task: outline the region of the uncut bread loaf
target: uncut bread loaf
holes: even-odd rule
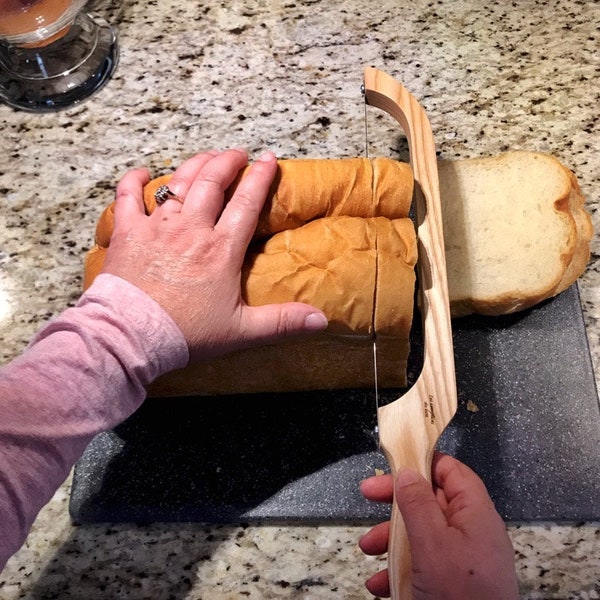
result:
[[[590,257],[591,219],[584,206],[584,198],[573,173],[555,158],[547,154],[525,151],[512,151],[495,157],[439,162],[440,195],[442,200],[445,247],[451,312],[454,317],[474,313],[489,315],[509,314],[528,308],[565,290],[583,273]]]
[[[406,385],[406,372],[413,307],[417,253],[415,229],[411,219],[329,217],[313,221],[301,227],[274,234],[266,242],[247,253],[242,272],[242,295],[249,305],[291,301],[308,302],[323,310],[330,320],[326,332],[304,338],[240,351],[170,373],[156,380],[148,390],[151,396],[204,395],[373,387],[373,341],[376,330],[378,343],[378,382],[383,387],[402,387]]]

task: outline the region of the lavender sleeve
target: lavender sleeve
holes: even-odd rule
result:
[[[38,332],[23,354],[0,370],[0,571],[9,558],[23,543],[38,512],[51,498],[95,434],[111,428],[130,416],[145,399],[145,386],[161,374],[186,365],[189,358],[186,342],[179,328],[159,305],[136,287],[117,277],[102,273],[82,296],[75,307],[67,309]]]

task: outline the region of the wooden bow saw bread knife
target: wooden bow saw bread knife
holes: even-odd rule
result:
[[[391,403],[377,407],[379,442],[394,477],[400,468],[410,467],[431,481],[432,458],[438,439],[455,414],[457,406],[457,397],[440,198],[435,145],[430,124],[425,111],[418,102],[399,82],[380,70],[368,67],[364,72],[364,91],[366,104],[382,109],[398,121],[406,134],[415,183],[414,206],[416,218],[418,245],[417,275],[418,279],[419,308],[423,324],[423,339],[424,349],[422,370],[414,385],[403,395]],[[392,507],[390,537],[388,548],[388,565],[392,600],[408,600],[412,598],[411,583],[411,563],[408,539],[401,515],[394,501]],[[374,365],[377,397],[376,344],[375,337]]]

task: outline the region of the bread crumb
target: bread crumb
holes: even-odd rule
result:
[[[383,470],[376,468],[375,470],[375,474],[379,476],[379,475],[383,475],[385,472]]]
[[[472,400],[468,400],[467,402],[467,406],[466,407],[468,411],[475,413],[479,411],[479,408],[476,403],[475,404]]]

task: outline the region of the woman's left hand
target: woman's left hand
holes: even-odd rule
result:
[[[114,216],[114,230],[102,270],[123,278],[143,290],[163,307],[183,332],[189,348],[191,361],[213,357],[231,351],[292,336],[324,329],[328,321],[321,311],[309,305],[295,302],[249,307],[243,300],[241,290],[241,270],[245,254],[277,168],[276,157],[268,152],[253,163],[247,175],[242,179],[229,201],[225,204],[225,192],[241,169],[248,164],[248,156],[244,150],[233,149],[222,152],[213,151],[199,154],[185,162],[177,169],[169,183],[169,188],[181,201],[169,198],[149,216],[145,214],[142,189],[149,180],[148,170],[134,170],[126,174],[118,185]]]

